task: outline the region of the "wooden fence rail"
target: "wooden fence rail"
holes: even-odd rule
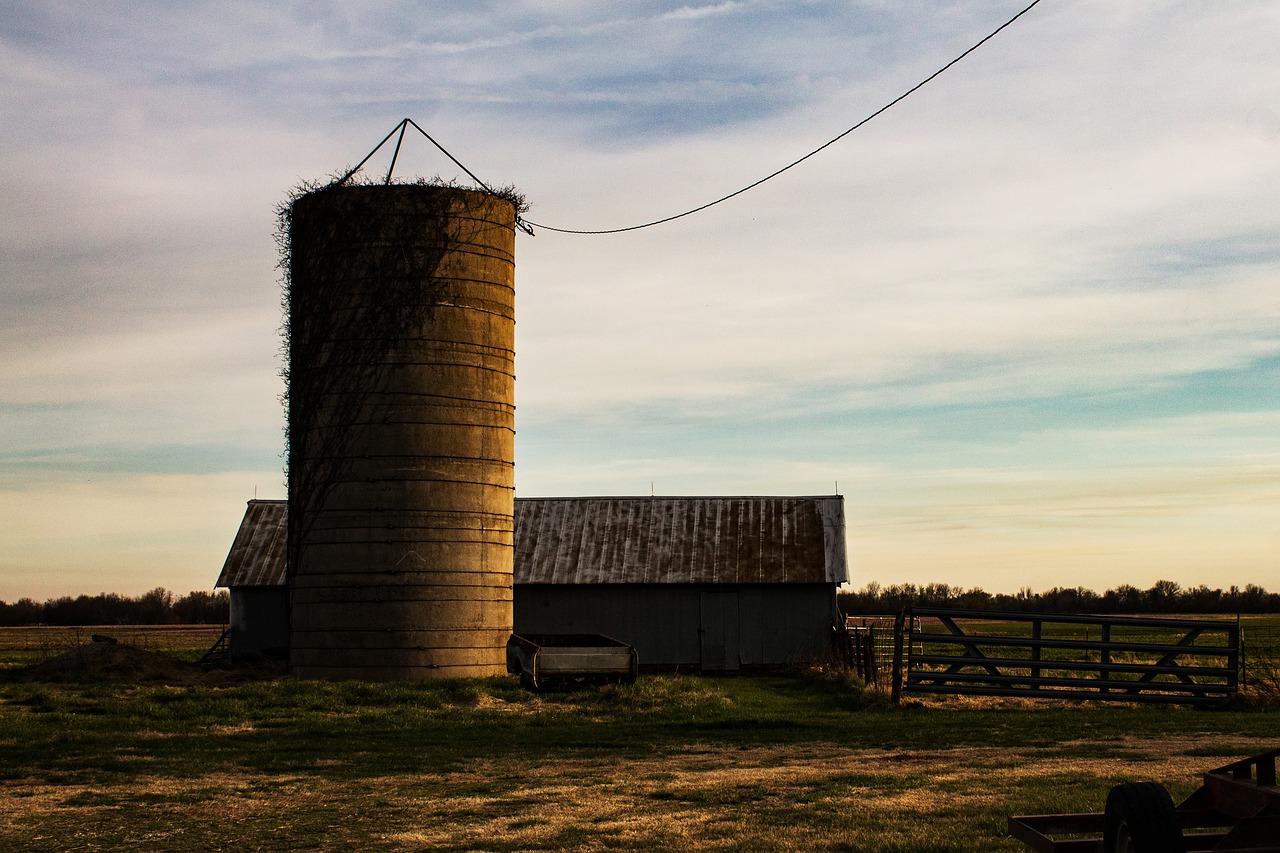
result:
[[[929,608],[912,608],[904,641],[905,661],[902,691],[907,692],[1195,704],[1223,702],[1239,690],[1240,630],[1238,622],[1136,617],[1067,615]]]

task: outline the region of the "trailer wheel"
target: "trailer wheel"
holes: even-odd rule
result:
[[[1184,837],[1178,825],[1173,802],[1167,790],[1160,784],[1152,782],[1118,784],[1109,791],[1105,809],[1103,850],[1107,853],[1185,853]]]

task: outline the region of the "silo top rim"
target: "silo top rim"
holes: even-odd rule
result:
[[[481,197],[471,200],[475,202],[485,198],[509,203],[517,213],[523,205],[523,199],[514,191],[490,191],[482,188],[421,181],[411,182],[371,183],[333,183],[315,188],[298,190],[290,202],[291,206],[313,197],[334,195],[338,194],[393,197],[419,196],[424,197],[447,195]]]

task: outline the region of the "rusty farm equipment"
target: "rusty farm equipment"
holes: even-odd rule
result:
[[[1008,819],[1009,834],[1040,853],[1050,853],[1102,851],[1106,853],[1188,853],[1195,851],[1280,851],[1280,789],[1276,784],[1276,761],[1280,749],[1275,749],[1205,772],[1202,786],[1175,807],[1166,788],[1154,782],[1125,783],[1110,789],[1104,813],[1038,815],[1012,817]]]
[[[507,645],[507,672],[520,675],[521,684],[528,689],[537,691],[578,682],[600,684],[612,682],[633,683],[638,675],[638,654],[633,646],[603,635],[555,634],[512,634]]]

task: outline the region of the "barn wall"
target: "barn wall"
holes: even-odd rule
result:
[[[270,587],[235,587],[230,590],[230,653],[233,661],[251,661],[266,657],[282,661],[286,659],[289,645],[288,613],[288,588],[283,586]]]
[[[832,623],[836,616],[835,586],[828,584],[705,585],[701,584],[597,585],[516,584],[514,590],[514,621],[516,633],[600,633],[636,646],[642,666],[693,666],[708,670],[733,670],[741,666],[780,665],[824,658],[830,651]]]

